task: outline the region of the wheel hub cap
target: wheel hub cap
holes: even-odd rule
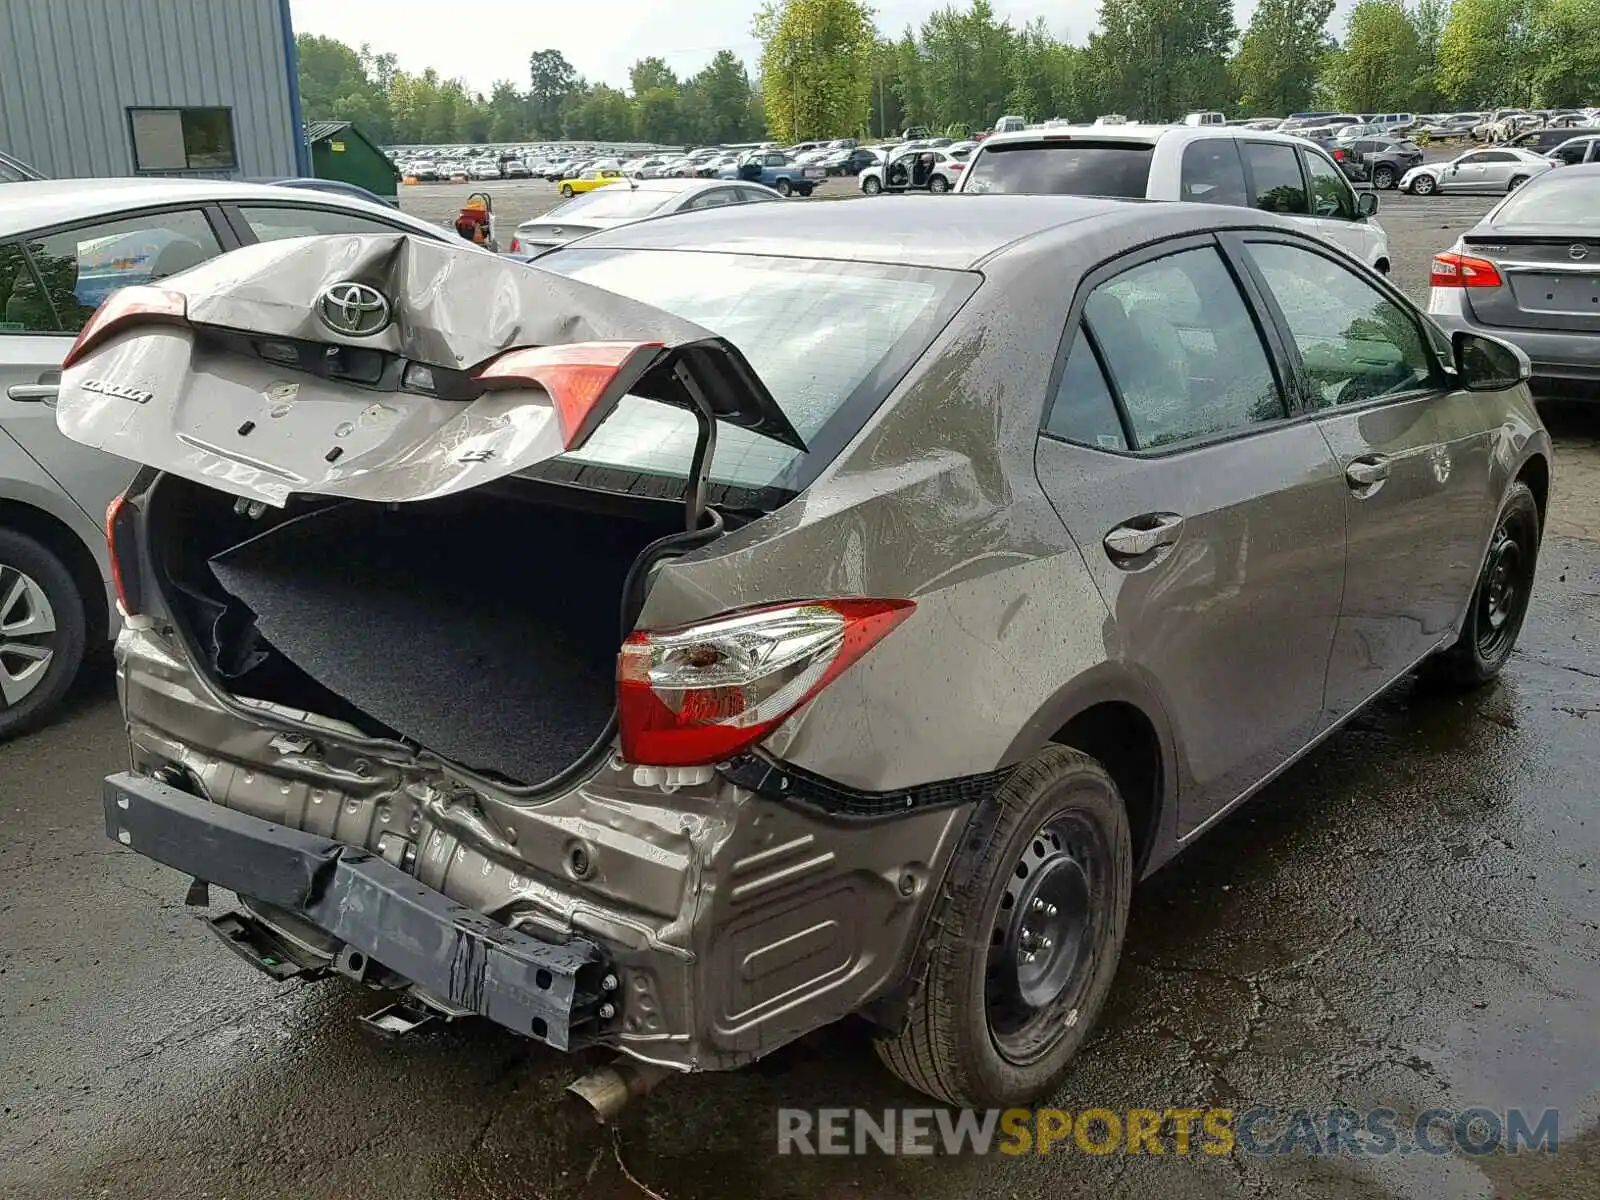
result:
[[[7,707],[21,703],[42,681],[55,656],[56,618],[46,594],[37,582],[19,570],[0,564],[0,706]]]

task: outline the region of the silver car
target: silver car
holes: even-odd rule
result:
[[[107,642],[117,632],[103,529],[105,507],[126,485],[135,468],[127,460],[94,452],[59,434],[53,409],[63,360],[77,335],[110,294],[123,285],[157,282],[240,245],[312,234],[401,231],[445,238],[445,232],[387,207],[335,194],[224,182],[139,179],[15,182],[0,187],[0,738],[12,736],[44,719],[69,688],[88,649]]]
[[[1479,191],[1505,192],[1516,189],[1529,180],[1552,169],[1557,163],[1545,155],[1512,147],[1499,147],[1491,149],[1472,150],[1446,162],[1427,164],[1412,168],[1400,180],[1399,189],[1422,196],[1438,192]]]
[[[783,200],[776,191],[758,183],[671,177],[633,181],[627,186],[614,185],[577,196],[518,226],[509,248],[513,255],[533,257],[592,233],[654,217],[736,205]]]
[[[239,953],[279,978],[336,974],[391,993],[381,1028],[480,1014],[557,1048],[610,1047],[623,1061],[576,1085],[606,1113],[661,1073],[737,1068],[822,1025],[858,1012],[877,1025],[882,1061],[912,1085],[956,1105],[1017,1104],[1057,1086],[1111,992],[1135,879],[1156,869],[1418,664],[1461,686],[1492,680],[1512,652],[1533,585],[1551,451],[1522,379],[1527,360],[1494,338],[1458,333],[1454,347],[1387,282],[1282,218],[1241,208],[1005,195],[829,205],[742,205],[598,234],[527,267],[401,236],[352,236],[251,248],[155,289],[128,289],[86,331],[63,376],[59,422],[72,439],[146,464],[110,519],[128,627],[118,643],[132,764],[104,785],[110,837],[240,901],[213,925]]]
[[[1534,376],[1540,384],[1592,398],[1600,379],[1600,163],[1566,167],[1539,177],[1500,202],[1449,248],[1434,257],[1431,269],[1428,311],[1444,330],[1491,334],[1518,345],[1531,359]]]

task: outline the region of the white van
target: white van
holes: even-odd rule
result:
[[[1199,111],[1187,113],[1181,124],[1191,127],[1224,126],[1226,122],[1225,115],[1218,111]]]
[[[994,132],[1001,133],[1021,132],[1027,128],[1027,121],[1025,117],[1020,115],[1004,115],[995,123]]]

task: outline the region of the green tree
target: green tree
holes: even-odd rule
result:
[[[679,90],[675,87],[658,86],[649,89],[636,97],[633,104],[635,134],[639,140],[662,145],[684,142]]]
[[[302,34],[296,39],[300,66],[299,81],[303,113],[308,120],[333,119],[355,121],[367,136],[380,143],[391,141],[394,132],[387,96],[387,76],[393,74],[393,55],[374,56],[365,45],[357,51],[335,39]]]
[[[1329,65],[1328,83],[1335,105],[1352,112],[1371,112],[1408,102],[1414,80],[1423,62],[1416,29],[1399,0],[1361,0],[1350,13],[1345,44]]]
[[[1010,87],[1007,71],[1017,37],[1008,22],[998,22],[989,0],[972,0],[971,9],[963,12],[951,6],[935,12],[924,22],[921,33],[922,77],[931,122],[938,126],[962,122],[987,129],[1002,114]]]
[[[1445,100],[1438,85],[1438,54],[1443,31],[1450,12],[1450,0],[1420,0],[1408,15],[1416,34],[1418,49],[1418,64],[1405,105],[1417,112],[1431,112],[1443,107]]]
[[[1281,115],[1310,108],[1319,71],[1332,44],[1325,27],[1334,7],[1334,0],[1259,0],[1234,61],[1234,77],[1240,93],[1239,105],[1245,113]]]
[[[1091,64],[1104,102],[1127,115],[1153,121],[1172,120],[1189,110],[1218,108],[1227,103],[1233,89],[1225,56],[1237,34],[1230,0],[1102,0],[1099,27],[1090,39]]]
[[[887,133],[893,135],[910,126],[924,123],[931,119],[931,108],[925,81],[925,63],[914,33],[908,25],[894,48],[895,74],[892,86],[900,101],[901,115],[899,123],[889,125]]]
[[[518,92],[514,83],[508,80],[500,80],[495,83],[487,103],[487,139],[496,142],[509,142],[521,140],[529,136],[531,128],[526,98]]]
[[[1455,0],[1439,41],[1437,78],[1440,92],[1454,105],[1471,108],[1527,102],[1531,97],[1533,64],[1529,61],[1529,5],[1527,0]]]
[[[622,142],[633,140],[635,122],[633,105],[624,93],[605,85],[596,85],[590,88],[569,107],[564,118],[564,136],[579,140]]]
[[[538,137],[553,137],[560,134],[563,112],[573,100],[582,100],[582,83],[573,67],[559,50],[545,49],[533,53],[529,59],[530,86],[528,97],[532,128],[529,132]]]
[[[761,132],[761,127],[751,121],[752,88],[748,73],[742,61],[730,51],[723,50],[716,53],[706,67],[693,78],[686,90],[692,93],[699,111],[700,127],[687,134],[690,140],[720,143],[749,140]]]
[[[629,69],[630,84],[635,97],[641,96],[647,91],[659,89],[677,90],[679,83],[675,74],[660,57],[651,56],[636,61]]]
[[[763,47],[760,61],[768,126],[777,137],[798,140],[807,137],[836,136],[865,129],[870,109],[871,56],[876,37],[869,10],[858,0],[770,0],[756,13],[753,28]]]
[[[1600,0],[1550,0],[1533,15],[1529,38],[1529,58],[1532,64],[1531,81],[1538,103],[1554,107],[1571,107],[1593,102],[1600,87]]]

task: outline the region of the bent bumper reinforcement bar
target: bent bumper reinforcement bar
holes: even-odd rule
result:
[[[598,946],[579,938],[562,945],[543,942],[455,902],[394,865],[362,849],[234,811],[145,776],[122,772],[106,778],[103,793],[107,835],[145,856],[199,879],[295,913],[388,969],[457,1006],[566,1051],[584,1043],[594,1031],[606,962]]]

